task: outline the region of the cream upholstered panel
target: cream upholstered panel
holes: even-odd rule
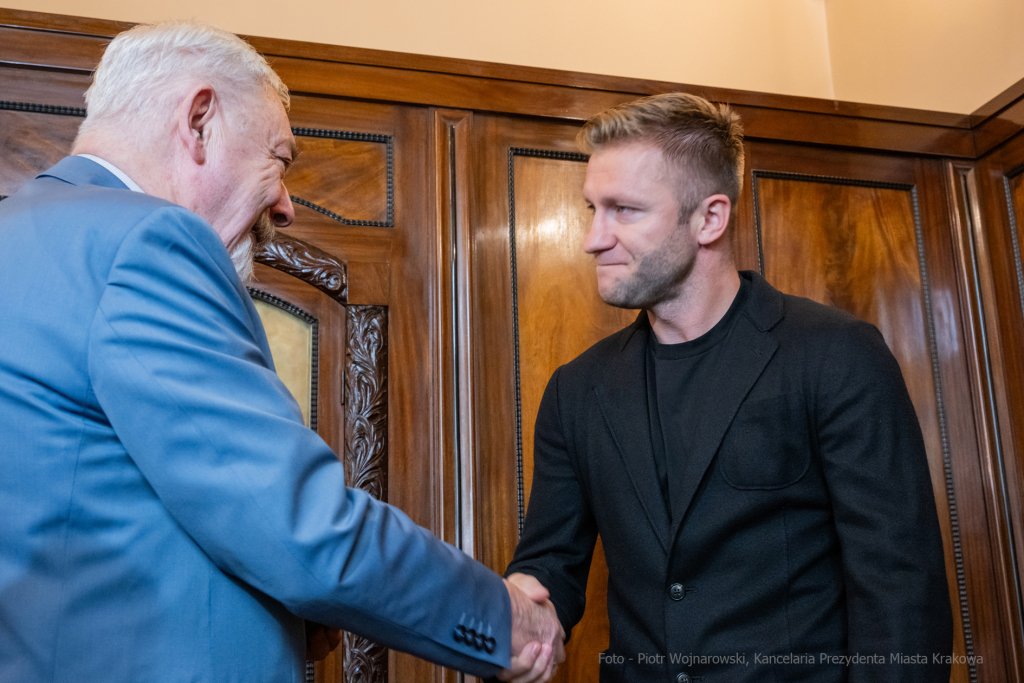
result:
[[[305,425],[310,426],[310,417],[312,398],[312,353],[313,331],[311,324],[292,314],[278,307],[259,300],[253,300],[264,326],[277,373],[300,405]]]

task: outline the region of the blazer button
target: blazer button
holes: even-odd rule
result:
[[[453,636],[456,642],[461,643],[465,641],[466,637],[466,629],[464,625],[459,625],[455,628]]]
[[[496,647],[496,640],[492,637],[487,637],[485,641],[484,647],[486,652],[492,655]]]
[[[681,583],[675,583],[670,586],[669,594],[671,598],[677,601],[682,600],[685,594],[684,587]],[[685,683],[687,682],[680,681],[680,683]]]
[[[485,636],[477,632],[474,642],[474,646],[478,651],[483,649],[486,641]]]
[[[680,672],[676,677],[676,683],[691,683],[691,678],[686,672]]]

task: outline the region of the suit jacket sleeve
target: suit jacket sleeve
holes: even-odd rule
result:
[[[883,655],[885,663],[854,664],[850,669],[850,683],[949,680],[949,663],[935,663],[932,655],[948,656],[952,650],[952,621],[943,550],[923,437],[899,367],[877,329],[859,320],[840,332],[825,357],[815,405],[819,449],[831,500],[841,550],[848,606],[848,654]],[[899,664],[892,656],[924,654],[929,664]]]
[[[587,581],[597,535],[596,524],[582,486],[577,464],[572,458],[563,422],[560,394],[561,368],[552,375],[543,396],[536,421],[534,452],[534,471],[528,509],[521,538],[506,575],[517,572],[533,575],[547,588],[567,637],[584,612]]]
[[[510,604],[500,577],[415,524],[399,510],[344,485],[343,466],[320,437],[302,425],[300,411],[266,357],[262,326],[215,233],[200,218],[176,206],[155,210],[127,234],[112,265],[90,333],[88,370],[93,393],[125,449],[169,512],[218,567],[284,604],[293,614],[364,635],[377,642],[483,677],[509,664]],[[451,634],[460,622],[494,638],[497,646],[491,655],[455,641]]]

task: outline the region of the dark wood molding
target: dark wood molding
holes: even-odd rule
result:
[[[474,312],[470,293],[473,288],[472,264],[473,254],[470,196],[466,190],[471,182],[471,158],[469,134],[473,119],[472,113],[462,110],[434,110],[433,115],[433,157],[434,197],[438,222],[437,240],[436,307],[439,332],[437,401],[440,436],[443,445],[441,461],[436,465],[443,474],[442,483],[435,492],[438,518],[444,521],[441,538],[476,558],[474,512],[478,504],[475,460],[476,428],[476,413],[474,405],[476,354],[473,344]],[[449,672],[451,681],[455,681],[454,672]]]
[[[1013,255],[1018,293],[1020,297],[1021,310],[1024,311],[1024,261],[1022,261],[1022,252],[1019,237],[1019,222],[1020,218],[1017,214],[1013,202],[1010,182],[1018,175],[1024,171],[1024,167],[1019,166],[1007,172],[1003,178],[1003,191],[1005,199],[1008,218],[1008,230],[1013,244]]]
[[[278,232],[272,242],[261,250],[256,256],[256,260],[309,283],[327,294],[342,304],[347,303],[348,289],[347,265],[319,248],[283,233]]]
[[[1024,97],[1024,78],[1022,78],[1015,83],[978,108],[971,116],[971,126],[977,125],[980,121],[995,115],[1018,100]]]
[[[70,107],[58,105],[9,101],[0,101],[0,110],[17,111],[48,114],[65,116],[86,117],[86,109],[78,107]]]
[[[987,117],[979,119],[972,130],[975,138],[975,145],[978,158],[985,156],[1009,141],[1024,129],[1024,94],[1023,92],[1001,109]]]

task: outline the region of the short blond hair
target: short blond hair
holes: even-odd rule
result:
[[[588,154],[603,146],[634,142],[649,143],[659,148],[678,177],[681,219],[688,217],[705,198],[714,194],[724,194],[736,205],[742,185],[744,164],[743,131],[739,118],[726,104],[716,105],[701,97],[684,93],[670,93],[646,97],[610,108],[589,119],[577,135],[577,145]]]
[[[87,114],[81,131],[100,125],[117,125],[119,130],[127,132],[151,127],[159,117],[166,114],[174,99],[198,82],[209,82],[223,95],[242,100],[268,91],[277,95],[287,111],[291,102],[288,89],[262,56],[253,47],[237,36],[208,23],[191,20],[138,25],[117,35],[107,47],[85,95]]]

